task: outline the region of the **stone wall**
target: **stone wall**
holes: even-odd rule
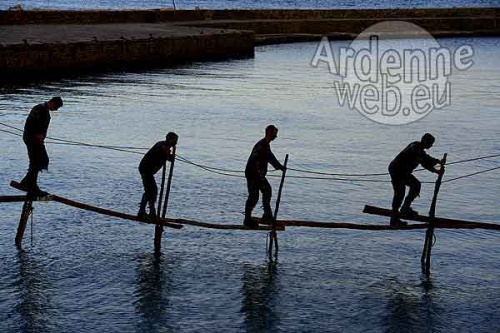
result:
[[[78,73],[82,72],[168,65],[192,61],[250,57],[254,56],[254,35],[250,32],[236,32],[232,33],[162,38],[146,40],[124,40],[68,43],[40,44],[26,45],[20,44],[7,47],[0,47],[0,81],[22,80],[42,76],[54,76],[61,77],[74,72]]]

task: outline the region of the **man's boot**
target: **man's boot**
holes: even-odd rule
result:
[[[262,217],[262,222],[266,224],[270,224],[274,221],[274,217],[270,208],[271,207],[265,207],[264,209],[264,213]]]
[[[153,201],[149,201],[149,217],[152,219],[156,219],[157,215],[156,213],[155,202]]]
[[[399,217],[395,216],[392,216],[390,222],[390,226],[396,227],[400,226],[404,226],[407,225],[407,222],[403,221],[400,220]]]
[[[47,192],[40,190],[40,189],[37,184],[38,176],[39,171],[29,171],[26,177],[27,190],[27,194],[33,196],[44,196],[48,194]]]
[[[30,171],[28,171],[28,172],[20,182],[21,187],[22,187],[27,190],[28,186],[28,179],[30,176]]]
[[[403,205],[400,211],[402,215],[406,215],[411,217],[413,216],[417,216],[418,214],[418,212],[414,210],[408,205]]]
[[[256,228],[258,225],[258,223],[251,219],[251,211],[253,210],[246,207],[245,210],[245,216],[244,220],[243,225],[250,228]]]
[[[142,219],[146,219],[147,218],[146,211],[146,207],[147,201],[143,195],[142,199],[141,200],[139,210],[137,216]]]

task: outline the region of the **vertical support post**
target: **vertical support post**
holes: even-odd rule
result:
[[[175,0],[172,0],[173,4],[173,9],[176,10],[176,5]]]
[[[170,164],[170,168],[168,178],[165,195],[164,205],[163,206],[161,218],[165,218],[167,209],[172,179],[175,159],[176,153],[176,147],[173,147],[172,154],[172,160]],[[161,242],[162,234],[164,229],[162,225],[158,223],[155,228],[155,234],[154,245],[156,253],[160,253],[161,249]],[[160,218],[160,216],[157,217]]]
[[[443,172],[439,174],[435,184],[435,188],[429,212],[430,221],[426,232],[426,236],[423,250],[421,258],[422,269],[425,275],[430,275],[430,265],[434,234],[434,223],[432,219],[435,219],[435,214],[437,199],[441,184],[444,173],[444,165],[446,164],[447,154],[444,154],[442,161],[441,169]]]
[[[269,256],[271,260],[273,249],[273,244],[275,247],[275,257],[277,258],[278,251],[279,249],[277,236],[276,229],[276,224],[279,208],[281,197],[283,187],[286,174],[286,168],[289,156],[287,153],[285,159],[284,164],[285,170],[283,170],[279,188],[276,203],[273,219],[272,224],[272,229],[269,235],[270,239],[269,246]]]
[[[159,196],[158,200],[158,204],[156,216],[159,217],[161,216],[162,208],[163,196],[165,183],[166,173],[166,161],[163,165],[162,172],[162,178]]]
[[[31,214],[33,210],[33,203],[31,199],[27,197],[23,205],[22,211],[19,224],[18,227],[15,240],[15,243],[18,248],[21,248],[24,234],[27,224],[29,217]]]

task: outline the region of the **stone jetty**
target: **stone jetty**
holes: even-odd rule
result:
[[[323,36],[340,39],[351,39],[368,27],[378,22],[396,20],[415,23],[437,37],[448,36],[500,36],[499,8],[406,9],[326,10],[172,10],[166,9],[146,10],[94,11],[85,10],[75,11],[23,10],[18,8],[12,10],[0,11],[0,81],[7,82],[38,77],[57,76],[61,77],[77,72],[118,70],[141,67],[168,66],[189,61],[218,60],[246,57],[253,57],[255,45],[318,40]]]

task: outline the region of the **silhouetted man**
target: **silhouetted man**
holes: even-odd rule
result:
[[[412,175],[413,170],[420,164],[426,169],[430,171],[438,174],[444,171],[444,169],[437,169],[433,167],[437,164],[441,164],[441,161],[428,155],[425,151],[433,146],[435,139],[431,134],[427,133],[422,136],[421,140],[410,143],[404,150],[399,153],[389,166],[389,171],[394,192],[392,207],[393,213],[390,224],[396,226],[404,223],[399,220],[398,210],[401,206],[400,214],[417,215],[419,214],[410,207],[415,198],[419,195],[421,187],[421,183],[416,177]],[[405,199],[405,186],[409,186],[409,192]],[[404,199],[403,205],[401,205]]]
[[[157,142],[144,156],[141,161],[139,167],[139,172],[140,172],[144,188],[144,193],[142,197],[138,214],[138,217],[142,218],[146,218],[146,204],[149,204],[150,217],[154,218],[156,216],[155,205],[158,190],[154,176],[163,166],[167,160],[173,161],[174,157],[171,152],[172,147],[176,146],[178,139],[178,135],[170,131],[166,136],[166,140]]]
[[[245,171],[245,175],[247,180],[248,196],[245,207],[245,214],[244,225],[250,227],[255,227],[258,225],[251,220],[251,213],[259,199],[259,191],[262,192],[262,200],[264,211],[262,219],[267,222],[271,222],[273,218],[270,202],[272,194],[272,189],[266,178],[268,162],[276,169],[284,170],[284,166],[278,161],[272,152],[270,146],[270,142],[277,138],[278,130],[274,125],[268,125],[265,131],[265,137],[255,144],[248,160]]]
[[[27,174],[21,181],[21,185],[25,187],[29,195],[39,196],[48,194],[40,189],[37,183],[39,171],[48,170],[49,158],[44,144],[51,118],[50,111],[55,111],[64,105],[61,97],[53,97],[47,103],[39,104],[32,108],[25,123],[23,136],[23,140],[27,148],[29,160],[29,166]]]

